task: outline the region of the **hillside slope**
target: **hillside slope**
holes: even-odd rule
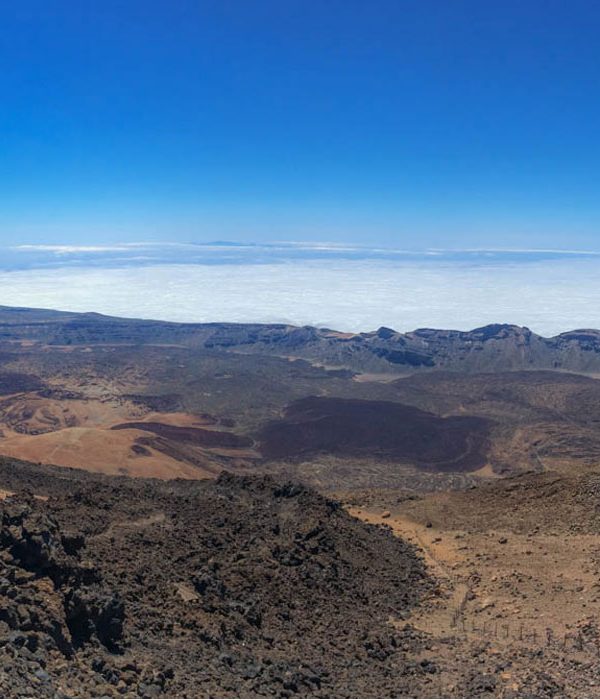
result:
[[[9,496],[0,504],[0,542],[3,550],[0,634],[0,689],[4,696],[83,697],[256,697],[338,697],[414,695],[424,671],[405,653],[417,643],[390,622],[404,618],[431,586],[415,549],[386,531],[353,519],[338,505],[299,485],[224,474],[216,481],[163,483],[98,477],[61,470],[47,470],[4,462],[0,471],[0,487],[15,486],[18,475],[48,502],[27,495]]]

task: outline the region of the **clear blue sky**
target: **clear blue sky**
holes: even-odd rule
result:
[[[324,240],[421,248],[428,246],[600,247],[600,4],[593,0],[142,0],[24,0],[0,5],[0,242],[104,243],[119,240]]]

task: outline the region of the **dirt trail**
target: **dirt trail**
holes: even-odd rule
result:
[[[411,621],[417,628],[438,634],[448,634],[457,626],[458,618],[464,609],[471,591],[469,583],[453,571],[460,558],[455,546],[444,542],[438,530],[424,526],[403,516],[383,517],[381,513],[357,508],[349,508],[350,514],[369,523],[389,526],[396,536],[417,545],[430,571],[437,580],[439,584],[435,608],[427,610],[426,614],[420,613]]]
[[[411,616],[409,623],[429,636],[441,673],[432,686],[430,697],[600,697],[600,685],[596,676],[600,655],[600,534],[587,522],[587,531],[581,525],[591,516],[577,500],[586,496],[594,505],[594,484],[583,481],[575,487],[564,479],[532,476],[530,480],[516,481],[490,499],[488,491],[432,494],[402,502],[387,512],[374,506],[348,508],[351,514],[367,522],[389,526],[396,535],[416,544],[439,585]],[[490,685],[482,689],[476,676],[465,682],[465,671],[474,660],[487,674]],[[590,678],[584,677],[585,669],[594,669]],[[400,628],[405,621],[389,620]],[[545,500],[553,502],[551,507],[544,507]],[[417,658],[420,663],[428,661],[428,657]]]
[[[491,531],[441,530],[416,521],[404,514],[395,513],[383,518],[382,512],[353,506],[348,512],[364,521],[391,527],[394,533],[418,546],[431,572],[439,582],[438,590],[410,620],[414,626],[437,636],[456,633],[502,646],[513,644],[523,647],[551,636],[563,640],[575,639],[587,619],[600,617],[600,535],[564,533],[558,536],[541,533],[516,534],[508,531]]]

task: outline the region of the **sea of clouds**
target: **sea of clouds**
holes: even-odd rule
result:
[[[212,244],[136,244],[105,246],[19,246],[3,249],[0,265],[0,305],[48,308],[190,322],[224,321],[233,322],[278,322],[324,326],[346,331],[374,330],[382,325],[405,331],[421,327],[468,329],[495,322],[523,324],[547,336],[577,328],[600,327],[600,254],[590,251],[533,251],[481,250],[459,251],[409,251],[309,243],[258,245]]]

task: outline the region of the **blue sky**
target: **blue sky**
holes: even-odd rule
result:
[[[334,241],[408,248],[445,247],[600,248],[600,5],[594,1],[357,0],[125,0],[23,0],[0,5],[0,243],[106,244],[117,241],[298,241]]]

